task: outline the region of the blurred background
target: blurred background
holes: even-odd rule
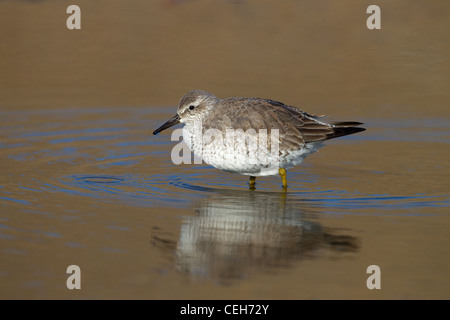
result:
[[[438,0],[407,1],[197,0],[40,0],[2,0],[0,10],[0,299],[88,298],[171,299],[450,299],[449,213],[450,40],[450,2]],[[281,101],[314,114],[327,114],[329,120],[363,121],[368,131],[335,140],[288,173],[289,192],[281,193],[279,176],[258,179],[255,193],[248,190],[247,177],[223,173],[206,165],[174,165],[171,160],[170,130],[155,137],[151,132],[175,114],[179,98],[191,89],[204,89],[219,97],[238,96],[262,97]],[[67,290],[65,269],[72,264],[81,266],[82,290]],[[366,268],[374,264],[381,266],[382,290],[368,290]],[[81,31],[66,28],[67,6],[74,4],[81,8]],[[381,30],[367,29],[367,6],[374,4],[381,7]]]
[[[366,8],[374,1],[348,1],[344,3],[333,1],[254,1],[250,0],[216,1],[200,0],[112,1],[76,1],[81,9],[81,30],[68,30],[66,26],[68,1],[44,1],[1,1],[0,48],[1,88],[0,105],[4,108],[47,108],[175,105],[183,94],[192,89],[206,89],[220,97],[233,96],[258,96],[276,99],[307,109],[333,113],[345,117],[354,115],[372,117],[382,114],[398,118],[425,115],[434,118],[447,110],[449,98],[449,44],[448,37],[450,4],[442,1],[397,1],[388,4],[378,3],[382,8],[382,30],[368,30]]]

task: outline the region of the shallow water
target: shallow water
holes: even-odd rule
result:
[[[307,15],[324,11],[328,28],[340,20],[322,7],[307,7],[305,13],[287,8],[249,2],[221,3],[217,8],[204,1],[181,2],[173,5],[138,4],[166,16],[148,23],[159,25],[168,42],[146,45],[136,28],[132,33],[113,26],[98,37],[109,44],[126,42],[130,47],[112,46],[108,56],[96,46],[94,18],[87,12],[85,33],[63,41],[52,17],[65,5],[44,1],[37,4],[1,2],[0,6],[29,21],[19,35],[2,34],[12,45],[5,53],[3,83],[7,89],[0,99],[0,299],[96,298],[155,299],[383,299],[450,298],[449,213],[449,96],[443,84],[449,84],[449,75],[441,70],[448,66],[448,44],[435,40],[449,32],[436,32],[426,20],[443,14],[441,4],[410,8],[415,13],[423,12],[422,37],[433,34],[427,50],[412,46],[423,42],[409,38],[391,47],[395,39],[402,39],[402,30],[384,30],[386,37],[378,39],[382,56],[367,58],[370,50],[356,47],[344,38],[339,46],[333,46],[339,58],[324,55],[323,50],[334,38],[319,27],[325,40],[306,37],[293,14],[309,25],[316,23]],[[173,115],[180,95],[196,86],[204,87],[206,83],[212,92],[263,96],[295,104],[309,112],[331,114],[334,119],[362,121],[367,131],[327,142],[325,147],[288,172],[288,192],[283,192],[279,176],[257,178],[256,191],[248,190],[248,177],[223,173],[205,164],[172,164],[170,150],[179,142],[170,140],[171,129],[154,137],[151,132]],[[282,77],[305,44],[291,42],[286,59],[262,69],[263,64],[278,56],[274,51],[258,56],[253,64],[239,58],[234,62],[245,71],[236,83],[230,81],[217,49],[251,38],[256,40],[240,50],[260,53],[262,36],[273,29],[245,29],[248,34],[238,33],[243,25],[254,23],[270,12],[284,21],[320,48],[304,54],[304,76],[277,89],[267,77]],[[209,68],[193,74],[190,65],[177,71],[182,80],[173,80],[174,69],[186,57],[173,53],[179,39],[170,31],[183,32],[184,25],[167,26],[169,22],[193,12],[219,10],[233,20],[217,48],[200,43]],[[356,63],[354,57],[364,57],[375,64],[366,79],[363,61],[337,82],[323,83],[321,63],[326,60],[331,71],[347,70]],[[144,17],[108,7],[111,16],[102,22],[107,25],[112,18],[122,17],[121,27],[132,22],[142,27]],[[66,289],[66,267],[75,264],[81,268],[82,290]],[[369,290],[366,285],[369,265],[381,267],[381,290]],[[49,30],[47,48],[30,42],[32,26]],[[206,37],[212,36],[204,25],[216,31],[227,24],[212,20],[189,26]],[[151,58],[166,56],[164,66],[144,66],[138,51],[146,49]],[[73,61],[82,72],[65,74],[69,70],[45,70],[49,66],[62,66],[64,61]],[[275,24],[274,42],[286,43],[292,34]],[[90,53],[64,51],[65,57],[54,58],[72,40]],[[44,24],[30,14],[37,5],[49,18]],[[104,58],[108,66],[115,65],[111,79],[99,61]],[[333,9],[349,14],[357,9],[347,6]],[[359,30],[350,38],[365,41]],[[357,30],[350,22],[341,28]],[[214,77],[214,71],[220,70],[226,76]],[[308,60],[318,67],[311,73]],[[328,95],[316,95],[327,88]],[[391,15],[400,7],[392,5]],[[11,21],[13,30],[21,29]],[[427,99],[417,94],[419,88]]]
[[[440,297],[447,292],[447,274],[448,180],[440,178],[445,171],[441,158],[448,156],[446,121],[429,119],[415,138],[397,139],[416,127],[415,120],[382,124],[390,134],[377,134],[380,122],[367,119],[368,132],[333,141],[298,167],[288,172],[289,190],[284,194],[279,177],[258,178],[256,191],[248,190],[247,177],[220,172],[206,165],[173,165],[170,159],[170,148],[179,142],[170,142],[170,135],[150,136],[151,132],[165,117],[158,116],[159,108],[139,107],[90,110],[1,112],[3,173],[0,192],[3,284],[10,288],[7,297],[48,298],[58,296],[70,298],[73,294],[64,290],[64,265],[78,264],[87,275],[80,297],[206,298],[211,286],[218,298],[228,297],[230,289],[254,285],[253,292],[242,292],[238,297],[271,298],[338,297],[332,292],[322,292],[318,287],[340,283],[344,274],[347,281],[341,288],[348,297],[379,297],[365,287],[365,268],[374,263],[383,269],[383,285],[400,281],[411,281],[382,291],[391,293],[388,297],[430,296],[410,289],[434,287],[432,296]],[[371,151],[379,146],[393,147],[402,152],[390,156],[390,167],[373,158]],[[277,279],[289,282],[288,274],[314,290],[284,291]],[[408,149],[412,157],[416,142],[427,144],[433,157],[411,158],[403,153]],[[334,279],[323,285],[321,272]],[[275,286],[280,292],[257,292]],[[168,282],[180,292],[164,289]],[[415,284],[422,276],[427,280],[423,283]],[[196,295],[187,292],[196,287]],[[409,161],[398,166],[406,156]]]

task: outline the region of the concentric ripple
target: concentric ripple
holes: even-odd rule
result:
[[[206,165],[174,165],[170,160],[170,147],[179,142],[170,140],[170,134],[154,136],[150,133],[168,116],[164,108],[128,108],[81,110],[63,110],[9,112],[1,113],[2,137],[0,141],[0,148],[7,174],[0,186],[0,205],[33,206],[45,194],[59,194],[77,197],[87,197],[101,201],[121,201],[133,206],[148,206],[185,207],[200,198],[215,194],[226,195],[234,191],[246,198],[249,192],[260,192],[283,193],[277,176],[257,180],[257,191],[248,191],[247,177],[223,173]],[[328,190],[325,184],[331,180],[326,172],[313,172],[306,163],[301,169],[289,171],[289,188],[285,196],[289,201],[306,203],[310,206],[321,208],[322,212],[359,214],[367,209],[372,209],[381,214],[422,214],[421,208],[438,208],[449,206],[449,197],[445,195],[415,194],[411,195],[373,194],[347,190],[339,184]],[[397,134],[386,137],[375,135],[369,130],[366,136],[357,137],[358,141],[391,140]],[[442,121],[430,122],[429,132],[436,126],[434,137],[447,135]],[[342,175],[354,180],[361,179],[358,173],[350,170]],[[390,129],[410,131],[410,126],[393,123]],[[373,176],[383,171],[372,171]],[[375,127],[372,132],[378,132]],[[14,181],[13,187],[9,181]]]

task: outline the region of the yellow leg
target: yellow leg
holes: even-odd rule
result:
[[[250,176],[249,181],[249,188],[252,190],[256,189],[255,188],[255,183],[256,177],[252,176]]]
[[[286,171],[284,168],[279,168],[279,175],[280,175],[282,179],[283,189],[286,189],[287,188],[287,184]]]

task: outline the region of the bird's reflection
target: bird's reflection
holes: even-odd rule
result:
[[[330,250],[341,252],[355,252],[358,248],[358,238],[345,235],[333,235],[329,229],[325,230],[317,221],[317,206],[297,199],[290,199],[286,193],[253,192],[248,190],[240,192],[232,191],[216,192],[193,207],[197,215],[183,218],[179,239],[176,243],[166,239],[156,229],[152,236],[152,243],[167,250],[175,250],[175,266],[180,272],[214,278],[222,282],[249,277],[253,274],[266,271],[271,272],[290,265],[296,260],[317,257]]]

